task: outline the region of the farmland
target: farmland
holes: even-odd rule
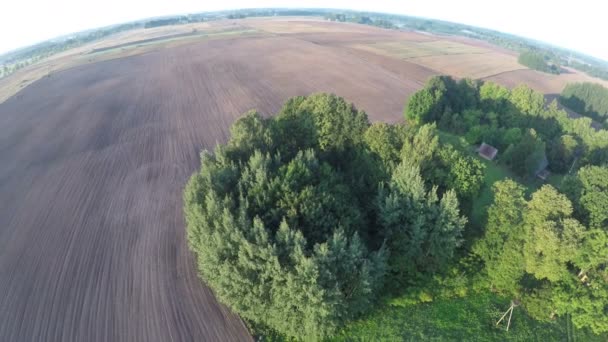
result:
[[[186,247],[181,196],[186,179],[197,169],[199,152],[227,139],[230,125],[244,111],[255,108],[265,115],[276,112],[287,98],[317,92],[334,92],[366,111],[372,121],[401,122],[403,105],[408,96],[422,87],[427,77],[444,72],[461,77],[489,77],[510,86],[521,80],[546,93],[558,92],[577,72],[561,75],[541,75],[511,64],[515,57],[483,44],[467,45],[466,41],[415,33],[391,31],[364,26],[293,18],[278,20],[240,20],[128,31],[57,55],[0,80],[0,274],[0,340],[96,341],[247,340],[251,338],[241,319],[219,303],[198,278],[194,259]]]
[[[484,53],[489,51],[471,46],[454,42],[437,40],[429,42],[383,42],[368,44],[356,44],[351,47],[365,50],[395,58],[404,59],[440,55],[473,54]]]
[[[522,69],[499,74],[484,78],[487,80],[497,82],[509,87],[513,87],[519,84],[523,83],[527,84],[531,87],[546,94],[559,94],[564,88],[566,84],[578,82],[589,82],[598,83],[608,87],[608,81],[606,81],[592,77],[572,69],[566,69],[568,72],[557,75],[551,75],[528,69]]]
[[[354,100],[380,120],[399,121],[404,96],[416,89],[378,66],[347,58],[345,53],[284,37],[211,40],[73,67],[35,82],[0,105],[0,227],[0,266],[1,340],[132,340],[136,337],[146,340],[246,340],[247,332],[239,319],[220,306],[199,281],[185,242],[180,198],[183,185],[197,165],[199,151],[225,139],[231,122],[244,111],[254,107],[265,113],[275,112],[287,97],[318,91],[333,91]]]

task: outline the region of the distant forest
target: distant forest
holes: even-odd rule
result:
[[[319,16],[331,21],[352,22],[390,29],[423,31],[438,34],[456,35],[465,36],[482,40],[522,53],[533,51],[551,58],[555,67],[548,65],[550,72],[559,72],[559,65],[568,66],[587,73],[592,76],[608,80],[608,62],[604,61],[579,53],[518,36],[457,23],[392,14],[343,10],[317,9],[243,9],[237,10],[199,13],[146,19],[129,23],[90,30],[51,40],[13,51],[0,55],[0,78],[7,76],[19,69],[48,57],[59,52],[85,44],[122,31],[128,30],[224,19],[236,19],[250,17],[291,16]],[[540,64],[531,64],[543,68]]]

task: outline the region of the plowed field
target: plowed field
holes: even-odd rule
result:
[[[181,191],[188,177],[197,168],[199,151],[226,139],[230,123],[247,109],[256,108],[267,114],[276,111],[288,97],[322,91],[334,92],[355,102],[376,120],[399,121],[404,100],[417,86],[382,68],[347,53],[292,38],[274,37],[210,41],[129,57],[80,66],[42,78],[0,105],[0,341],[232,341],[249,339],[248,332],[238,317],[219,304],[196,276],[196,268],[186,245],[182,215]]]

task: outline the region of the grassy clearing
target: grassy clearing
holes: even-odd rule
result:
[[[575,330],[567,318],[561,318],[552,322],[539,322],[529,317],[522,308],[515,308],[508,333],[503,325],[496,327],[495,323],[509,307],[509,299],[487,292],[467,296],[463,298],[441,299],[428,303],[395,306],[386,304],[364,318],[354,322],[344,329],[333,341],[604,341],[604,337],[595,335],[585,330]]]
[[[473,206],[470,219],[472,223],[480,225],[485,221],[487,210],[493,200],[493,194],[492,187],[495,182],[510,178],[514,178],[510,171],[503,166],[499,165],[494,162],[479,158],[486,167],[483,186],[478,196],[475,200]]]
[[[477,228],[481,226],[485,220],[488,206],[492,203],[493,198],[492,185],[496,182],[507,178],[518,179],[510,170],[494,161],[489,161],[481,157],[475,152],[475,148],[466,142],[465,138],[453,134],[441,131],[439,135],[441,143],[449,143],[457,149],[474,157],[481,161],[485,166],[484,183],[477,198],[474,201],[469,220]]]
[[[478,159],[486,166],[484,178],[484,183],[477,198],[474,200],[469,218],[474,227],[480,228],[485,220],[487,210],[493,199],[492,187],[495,182],[510,178],[522,184],[526,189],[526,193],[529,195],[545,184],[542,180],[536,178],[524,179],[516,175],[498,161],[489,161],[481,157],[475,152],[475,148],[466,142],[464,138],[457,135],[445,132],[440,132],[439,135],[441,143],[448,143],[452,145],[457,149],[470,155]],[[564,175],[555,174],[551,174],[546,183],[557,188],[560,186]],[[500,159],[500,151],[497,158]]]

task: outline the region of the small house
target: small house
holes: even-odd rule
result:
[[[483,158],[488,160],[491,161],[496,157],[498,150],[494,147],[490,145],[483,142],[480,146],[478,150],[479,156],[483,157]]]

